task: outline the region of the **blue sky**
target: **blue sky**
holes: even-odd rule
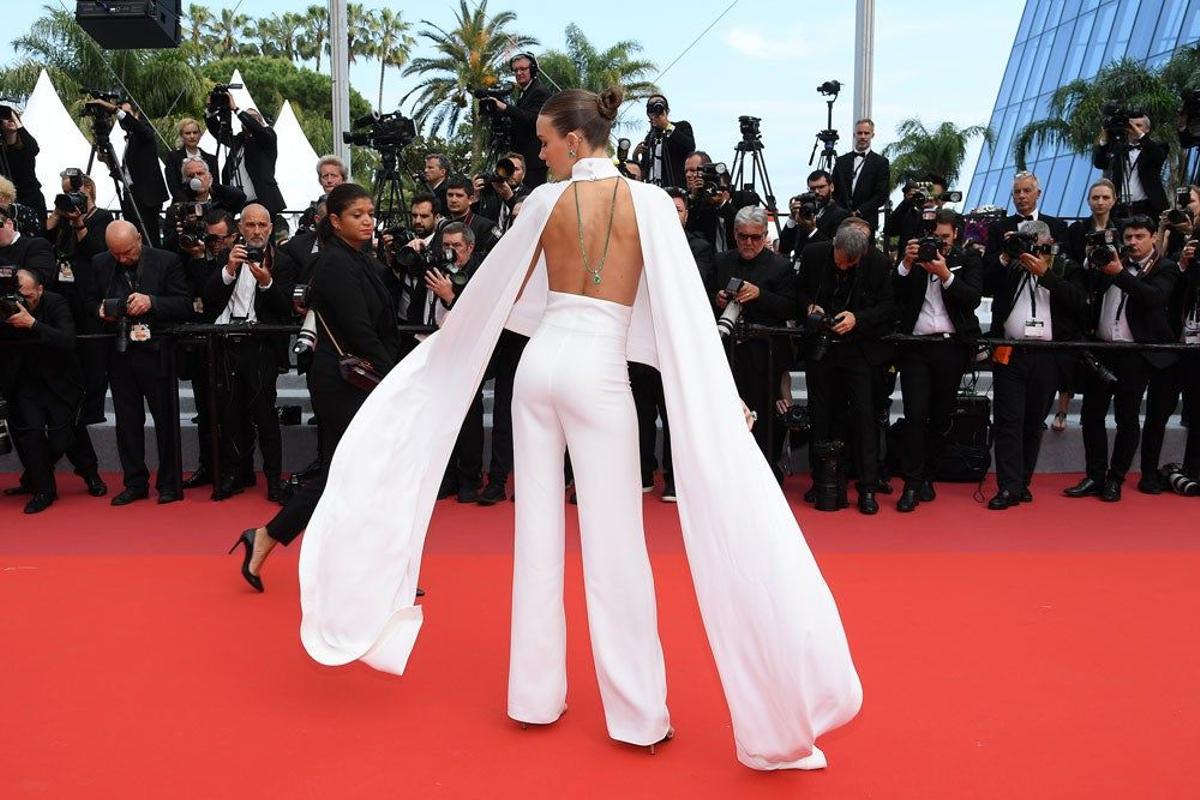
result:
[[[825,125],[825,104],[814,88],[825,80],[839,79],[845,86],[835,108],[834,127],[840,131],[839,153],[851,148],[854,14],[854,0],[790,3],[766,0],[739,0],[729,12],[657,82],[671,101],[672,117],[692,122],[699,146],[719,160],[730,161],[739,136],[737,116],[745,114],[761,117],[766,160],[779,204],[802,189],[815,133]],[[914,114],[929,126],[947,120],[963,125],[987,123],[1024,5],[1023,0],[932,5],[925,0],[883,0],[876,5],[875,99],[872,114],[877,124],[877,150],[889,143],[898,122]],[[731,0],[693,0],[687,3],[614,0],[601,4],[580,4],[569,13],[564,6],[531,0],[490,0],[489,11],[511,10],[517,14],[517,29],[541,41],[535,52],[563,46],[565,25],[575,21],[594,44],[602,47],[621,39],[639,39],[647,57],[663,69],[730,5]],[[425,18],[447,28],[452,22],[457,2],[389,3],[366,0],[365,6],[398,8],[414,24]],[[9,40],[25,30],[43,12],[41,3],[6,3],[0,64],[12,57]],[[240,11],[255,16],[305,8],[310,0],[215,0],[206,4],[214,10],[240,5]],[[372,100],[377,96],[378,64],[369,62],[351,67],[354,87]],[[385,86],[385,108],[393,108],[412,83],[390,69]],[[637,124],[623,133],[636,141],[646,131],[640,107],[627,109],[624,118]],[[965,192],[977,153],[973,147],[963,170],[961,189]]]

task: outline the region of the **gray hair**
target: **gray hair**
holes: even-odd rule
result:
[[[1040,190],[1040,181],[1037,176],[1037,175],[1029,171],[1021,171],[1015,174],[1013,181],[1014,184],[1019,181],[1024,180],[1032,180],[1036,188]]]
[[[859,225],[841,225],[836,231],[833,242],[833,249],[841,253],[850,260],[857,261],[866,254],[870,246],[869,234]]]
[[[348,171],[343,161],[335,155],[326,155],[319,160],[316,167],[318,177],[325,166],[333,165],[337,167],[343,179],[348,179]]]
[[[1020,222],[1018,229],[1019,233],[1035,235],[1039,241],[1052,238],[1050,229],[1047,223],[1041,220],[1029,220]]]
[[[763,227],[765,229],[768,225],[768,216],[766,210],[755,206],[745,206],[738,211],[734,219],[734,223],[735,227],[741,225],[754,225]]]
[[[463,236],[464,242],[470,245],[474,245],[476,240],[475,234],[471,228],[462,222],[451,222],[444,227],[442,231],[443,238],[447,234],[459,234]]]
[[[205,174],[206,173],[212,174],[210,168],[206,160],[200,156],[188,156],[182,161],[180,169],[181,178],[187,179],[186,167],[190,164],[197,163],[203,166]]]

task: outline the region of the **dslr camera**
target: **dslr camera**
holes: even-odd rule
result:
[[[0,266],[0,319],[6,319],[20,310],[17,304],[23,300],[19,290],[18,267],[11,265]]]
[[[1181,225],[1188,221],[1187,209],[1191,201],[1191,190],[1189,186],[1181,186],[1176,189],[1175,194],[1175,206],[1167,211],[1167,224],[1173,226]]]
[[[1023,232],[1017,232],[1004,240],[1002,251],[1011,259],[1018,259],[1022,254],[1044,255],[1056,252],[1054,243],[1038,244],[1036,235]]]
[[[918,208],[931,201],[937,203],[957,203],[962,201],[962,191],[946,191],[939,194],[934,191],[934,184],[927,181],[919,181],[911,184],[912,189],[909,197],[910,203]]]
[[[819,361],[824,358],[835,335],[832,328],[836,325],[836,317],[822,311],[815,311],[807,314],[806,325],[807,332],[815,336],[810,356],[813,361]]]
[[[714,198],[729,187],[729,175],[727,166],[722,162],[702,164],[699,171],[702,182],[699,192],[703,197]]]
[[[842,84],[836,80],[831,80],[823,83],[816,88],[819,94],[836,97],[841,92]]]
[[[394,227],[383,232],[393,237],[389,249],[396,263],[412,278],[419,278],[430,269],[446,267],[454,263],[457,258],[453,250],[449,246],[433,244],[439,241],[436,237],[430,245],[417,250],[406,245],[418,237],[413,231],[399,227]]]
[[[175,219],[179,221],[181,228],[179,236],[180,247],[191,248],[204,243],[206,231],[203,219],[209,210],[212,204],[208,201],[200,203],[195,202],[179,203],[173,207]]]
[[[506,182],[513,177],[516,171],[516,165],[514,161],[508,158],[500,158],[492,170],[484,174],[484,179],[486,183],[491,184]]]
[[[793,202],[799,202],[799,215],[804,218],[811,218],[815,216],[824,204],[821,197],[814,192],[805,192],[793,198],[789,205]]]
[[[1124,246],[1120,244],[1117,231],[1111,228],[1092,232],[1085,235],[1084,243],[1087,254],[1084,265],[1091,269],[1099,269],[1124,255],[1125,251]]]
[[[68,214],[76,212],[81,213],[85,213],[87,209],[88,199],[87,195],[81,192],[74,191],[66,193],[60,193],[55,196],[54,204],[55,210],[63,214]]]
[[[724,291],[730,298],[717,323],[718,333],[723,337],[729,336],[739,321],[743,305],[734,299],[745,283],[744,278],[732,277],[729,281]]]
[[[107,139],[115,123],[115,113],[101,106],[85,104],[81,111],[81,115],[91,119],[91,125],[95,139],[100,140]],[[82,91],[89,99],[100,100],[119,106],[123,101],[119,94],[95,89],[86,88]]]
[[[916,261],[920,263],[930,263],[936,260],[939,256],[943,254],[942,250],[944,243],[939,237],[926,235],[917,239],[918,250]]]
[[[1129,120],[1146,116],[1144,109],[1127,108],[1119,101],[1108,101],[1101,106],[1102,125],[1110,143],[1117,144],[1127,143]]]

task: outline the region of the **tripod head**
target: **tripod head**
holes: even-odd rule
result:
[[[833,128],[832,123],[833,108],[842,87],[840,81],[832,80],[825,82],[816,88],[819,93],[828,97],[826,101],[827,109],[827,123],[826,128],[818,132],[810,155],[809,166],[813,164],[817,156],[817,148],[821,145],[820,168],[831,173],[837,156],[836,145],[840,138],[837,130]]]

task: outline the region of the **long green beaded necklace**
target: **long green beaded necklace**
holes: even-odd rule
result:
[[[573,184],[575,204],[577,215],[578,236],[582,259],[585,272],[591,276],[593,284],[597,285],[601,284],[601,273],[605,264],[610,242],[613,223],[615,216],[615,203],[620,179],[614,179],[614,187],[610,207],[610,217],[602,254],[600,260],[594,268],[589,266],[589,261],[584,242],[582,219],[578,191],[578,180]]]

